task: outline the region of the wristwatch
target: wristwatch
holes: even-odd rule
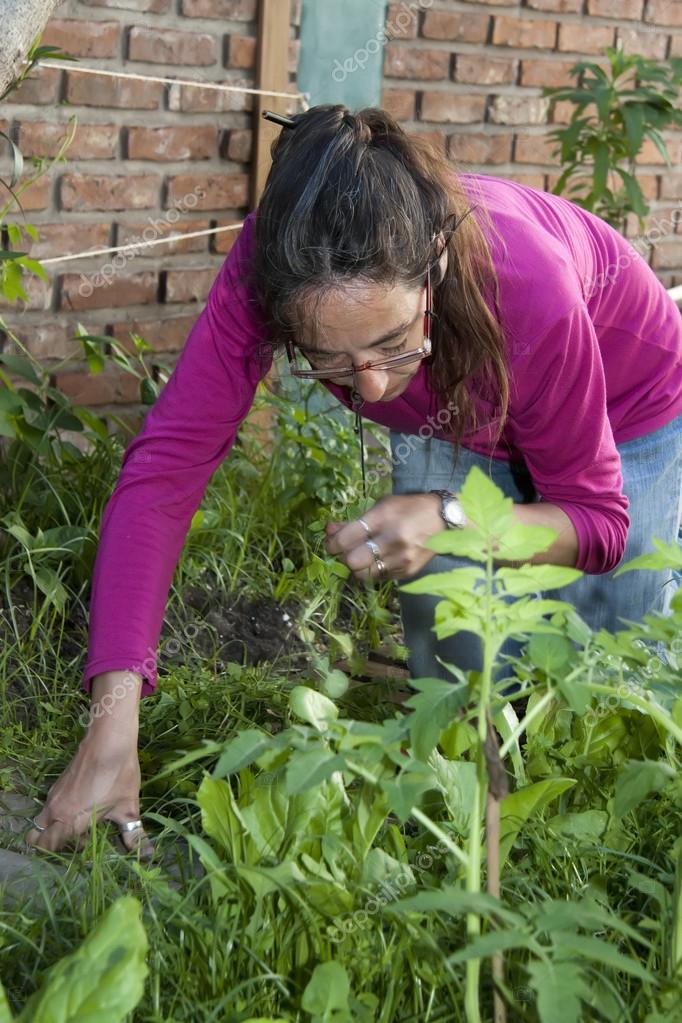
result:
[[[463,528],[468,525],[468,520],[456,494],[446,490],[433,490],[429,492],[438,496],[441,501],[440,513],[443,520],[448,528]]]

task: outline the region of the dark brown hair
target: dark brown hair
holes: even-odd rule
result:
[[[319,105],[294,116],[295,127],[283,129],[272,147],[272,165],[258,208],[253,279],[271,333],[270,342],[277,346],[300,338],[302,324],[314,332],[320,302],[329,290],[341,288],[350,281],[395,286],[421,287],[430,265],[433,285],[433,353],[428,362],[430,386],[439,408],[459,409],[447,431],[455,440],[455,458],[463,433],[478,424],[470,397],[471,389],[495,403],[499,438],[508,407],[508,376],[496,281],[488,238],[473,211],[489,224],[484,209],[469,204],[452,164],[427,141],[405,132],[385,110],[369,107],[352,114],[344,105]],[[437,263],[442,250],[433,240],[442,231],[447,242],[448,264],[442,280]]]

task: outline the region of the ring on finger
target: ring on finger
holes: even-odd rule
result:
[[[375,560],[380,557],[380,550],[379,546],[373,539],[368,539],[364,541],[366,546],[370,549]]]
[[[31,823],[32,825],[37,831],[41,832],[45,832],[47,829],[47,827],[41,825],[36,822],[35,818],[31,818]]]
[[[360,516],[357,520],[359,524],[361,524],[366,531],[368,536],[371,536],[371,529],[365,519]]]
[[[121,833],[129,833],[144,828],[141,820],[137,819],[137,820],[130,821],[119,824],[118,826]]]

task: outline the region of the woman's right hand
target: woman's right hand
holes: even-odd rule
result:
[[[94,676],[92,687],[92,713],[88,730],[71,762],[50,789],[45,805],[34,820],[46,830],[31,829],[26,836],[27,844],[54,852],[75,841],[90,828],[94,815],[97,820],[110,820],[118,826],[139,819],[140,770],[137,750],[139,693],[141,685],[141,676],[131,672],[114,671]],[[121,832],[126,849],[138,850],[144,858],[151,856],[154,848],[142,828],[129,832]]]

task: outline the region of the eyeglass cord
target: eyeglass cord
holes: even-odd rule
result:
[[[361,396],[357,390],[353,388],[351,395],[352,408],[355,414],[355,420],[354,431],[359,439],[363,498],[367,497],[365,462],[364,439],[364,435],[362,418],[359,411],[363,403]]]

